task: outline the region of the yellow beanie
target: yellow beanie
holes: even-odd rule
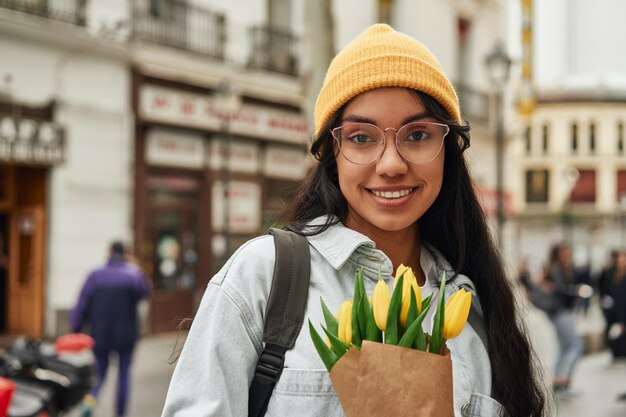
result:
[[[396,31],[386,24],[376,24],[371,26],[352,41],[334,58],[329,67],[321,90],[316,102],[314,114],[315,124],[315,136],[318,137],[322,129],[336,111],[353,98],[366,91],[381,87],[403,87],[417,90],[429,95],[442,105],[458,124],[462,124],[459,102],[454,88],[445,75],[439,63],[432,53],[421,43],[405,34]]]

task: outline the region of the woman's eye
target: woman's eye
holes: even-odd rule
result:
[[[430,135],[427,131],[423,130],[424,131],[415,131],[408,134],[406,138],[407,141],[421,141],[429,138],[431,136]]]
[[[370,142],[373,142],[374,140],[373,138],[365,134],[354,134],[349,137],[350,141],[357,144],[362,144]]]

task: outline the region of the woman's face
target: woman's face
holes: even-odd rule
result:
[[[386,134],[384,151],[377,161],[368,165],[357,165],[347,160],[339,151],[336,141],[335,148],[339,185],[348,205],[347,226],[368,236],[372,236],[380,232],[403,231],[416,228],[416,222],[434,202],[441,189],[444,171],[444,146],[432,161],[421,164],[415,164],[405,161],[399,154],[395,144],[394,130],[388,130]],[[425,122],[438,122],[429,116],[421,100],[405,88],[378,88],[361,94],[353,99],[346,107],[339,125],[352,122],[364,122],[374,124],[382,130],[389,128],[398,130],[407,123],[418,121]]]

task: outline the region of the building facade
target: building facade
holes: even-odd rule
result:
[[[528,257],[537,269],[546,261],[550,245],[559,242],[566,242],[573,246],[575,262],[578,266],[589,265],[595,272],[604,265],[611,250],[626,244],[626,172],[626,154],[624,150],[624,125],[626,117],[626,60],[601,45],[616,45],[626,37],[626,30],[620,29],[619,18],[626,10],[622,2],[600,1],[592,5],[580,1],[568,2],[559,0],[552,2],[524,2],[532,4],[533,48],[533,87],[536,105],[532,111],[520,115],[510,131],[510,176],[515,205],[515,214],[508,230],[509,249],[517,258]],[[610,26],[611,32],[599,30]]]
[[[306,33],[307,9],[318,4],[309,0],[166,1],[162,0],[106,0],[0,1],[0,187],[0,229],[7,266],[5,323],[0,332],[55,335],[67,330],[67,315],[88,272],[106,260],[108,243],[119,237],[132,245],[132,255],[145,272],[154,289],[143,315],[148,332],[175,331],[181,320],[192,316],[209,279],[239,245],[276,222],[278,214],[311,164],[306,152],[311,130],[304,110],[319,87],[308,87],[317,59],[311,44],[316,33]],[[469,154],[478,185],[488,197],[493,186],[493,128],[484,58],[506,27],[504,1],[494,0],[387,0],[318,2],[329,5],[336,51],[373,22],[384,21],[422,41],[433,51],[458,88],[464,116],[473,125],[472,146]]]

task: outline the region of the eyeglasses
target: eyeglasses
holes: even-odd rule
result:
[[[444,124],[428,122],[412,122],[403,126],[398,130],[390,127],[382,130],[375,125],[367,123],[349,123],[332,129],[331,133],[337,142],[341,152],[346,159],[355,164],[364,165],[376,162],[384,152],[387,131],[394,130],[396,148],[403,159],[414,164],[421,164],[429,162],[436,158],[442,149],[444,139],[449,131],[449,127]]]

